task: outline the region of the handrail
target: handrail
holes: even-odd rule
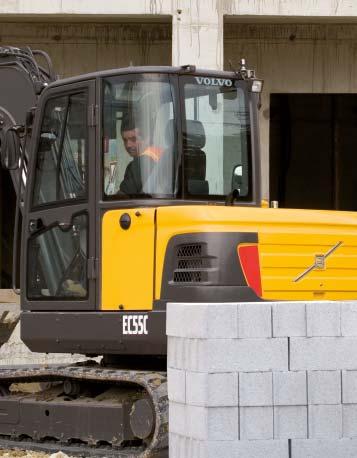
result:
[[[14,223],[13,248],[12,271],[12,289],[15,294],[20,295],[20,289],[16,287],[17,271],[18,242],[19,224],[19,215],[21,203],[21,199],[22,185],[23,181],[22,176],[24,168],[24,163],[27,139],[27,127],[25,127],[24,139],[24,143],[23,148],[20,149],[19,172],[18,186],[16,194],[16,203]]]

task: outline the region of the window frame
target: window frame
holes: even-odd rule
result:
[[[37,127],[38,137],[33,149],[35,156],[32,169],[33,177],[29,191],[30,195],[30,211],[38,211],[42,209],[50,208],[59,206],[64,207],[68,205],[73,205],[87,202],[89,195],[89,152],[90,148],[89,143],[89,137],[88,114],[89,102],[88,85],[76,85],[76,87],[63,90],[63,88],[58,88],[58,91],[54,90],[42,100],[41,111]],[[70,97],[81,93],[85,94],[86,106],[85,124],[86,132],[85,170],[85,191],[82,196],[76,198],[56,200],[50,202],[40,203],[34,203],[36,176],[36,171],[38,152],[41,139],[40,135],[45,115],[48,101],[64,97],[67,99],[66,104],[66,110],[65,129],[67,129],[68,118],[68,114],[70,110]],[[65,134],[65,130],[61,144],[61,150],[58,156],[61,160]]]
[[[135,73],[127,73],[105,76],[100,79],[100,98],[101,102],[100,107],[100,157],[100,177],[99,181],[100,201],[104,203],[116,202],[145,201],[143,202],[154,201],[171,201],[181,199],[182,195],[181,188],[181,182],[179,172],[181,162],[182,148],[182,142],[179,134],[180,132],[181,121],[178,79],[177,75],[164,72],[152,72],[139,74]],[[167,82],[172,89],[172,95],[173,111],[177,150],[177,154],[173,157],[173,165],[174,191],[173,195],[165,195],[153,194],[153,196],[146,196],[145,194],[127,195],[114,194],[110,195],[105,194],[104,155],[103,147],[104,131],[104,114],[105,102],[104,95],[105,81],[112,79],[116,79],[118,83],[147,81],[160,82]]]
[[[96,196],[97,185],[96,180],[97,169],[96,165],[97,125],[93,116],[97,100],[98,81],[94,76],[78,81],[70,80],[67,84],[55,83],[48,86],[42,93],[39,99],[30,142],[28,144],[28,151],[29,161],[24,200],[24,206],[21,241],[21,257],[24,261],[20,267],[21,307],[23,311],[46,311],[50,312],[61,311],[93,311],[100,308],[97,301],[98,287],[94,274],[95,270],[97,249],[96,240],[97,211]],[[83,199],[71,199],[60,202],[56,201],[36,207],[32,207],[32,198],[35,179],[36,159],[38,146],[45,106],[48,99],[65,95],[77,94],[81,92],[87,92],[86,102],[87,106],[86,118],[87,132],[87,197]],[[87,273],[89,281],[87,298],[73,298],[64,300],[55,298],[43,299],[31,299],[27,297],[28,241],[35,232],[31,227],[32,222],[39,222],[38,231],[57,223],[57,222],[65,226],[72,223],[73,217],[81,213],[88,213],[87,242]],[[88,179],[90,175],[94,178],[90,182]]]
[[[67,302],[80,301],[88,301],[89,297],[89,282],[87,269],[88,269],[87,261],[88,257],[89,249],[89,230],[90,228],[89,215],[87,211],[84,210],[77,213],[72,213],[72,219],[73,225],[75,219],[79,217],[85,217],[86,219],[86,263],[85,267],[86,273],[86,295],[82,296],[43,296],[39,297],[35,296],[31,296],[29,293],[29,285],[30,269],[27,268],[27,274],[26,283],[27,287],[26,292],[26,296],[29,301],[37,301],[41,302],[54,301],[63,301]],[[27,244],[27,253],[30,254],[30,243],[36,238],[41,236],[47,232],[51,231],[56,228],[60,228],[60,223],[56,221],[37,232],[32,236],[28,237]],[[62,232],[66,232],[71,229],[69,228]],[[27,265],[29,266],[29,261],[27,261]],[[71,263],[66,267],[68,268]]]
[[[252,118],[252,104],[251,95],[249,92],[246,81],[233,78],[230,78],[237,89],[241,89],[244,96],[244,105],[248,114],[249,129],[247,136],[246,144],[247,148],[246,152],[247,156],[248,176],[248,193],[244,196],[240,196],[235,204],[239,205],[243,203],[251,203],[254,199],[253,192],[256,186],[253,182],[253,173],[254,161],[253,156],[254,152],[252,142],[252,130],[254,126]],[[188,191],[185,178],[185,158],[182,150],[182,189],[182,198],[189,201],[225,202],[227,195],[213,194],[190,194]],[[186,115],[185,85],[190,84],[196,75],[181,75],[179,85],[181,97],[181,102],[182,132],[186,125],[187,120]],[[215,76],[209,72],[203,76],[210,78],[215,77]]]

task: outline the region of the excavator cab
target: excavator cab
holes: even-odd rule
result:
[[[11,172],[17,195],[16,233],[22,211],[21,253],[14,237],[14,257],[20,258],[21,321],[22,339],[31,350],[41,352],[63,352],[106,355],[145,355],[166,357],[165,319],[167,302],[178,300],[232,300],[237,298],[257,300],[256,292],[247,283],[244,272],[236,258],[236,247],[239,242],[256,242],[256,234],[222,236],[206,231],[211,206],[255,207],[260,205],[260,167],[257,113],[262,83],[242,60],[240,70],[229,72],[198,70],[195,66],[126,68],[100,72],[60,80],[56,79],[48,56],[41,51],[4,47],[0,51],[1,102],[0,113],[3,163]],[[226,223],[216,220],[214,232]],[[14,259],[13,268],[14,284],[18,276]],[[44,60],[48,67],[39,65],[38,59]],[[227,243],[228,236],[235,240]]]
[[[21,277],[22,339],[34,351],[116,355],[166,355],[165,320],[166,303],[175,297],[188,298],[194,289],[194,296],[199,297],[201,289],[207,291],[201,298],[206,300],[215,286],[221,287],[226,281],[213,261],[218,254],[208,252],[191,260],[181,254],[187,249],[169,245],[182,232],[196,232],[190,226],[173,230],[167,242],[161,232],[167,225],[159,222],[169,209],[232,205],[234,200],[241,206],[258,206],[260,202],[260,175],[257,127],[257,108],[262,82],[243,66],[238,72],[220,72],[197,70],[194,66],[174,67],[131,68],[102,72],[46,83],[37,99],[34,115],[24,127],[22,152],[18,172],[22,205]],[[177,245],[192,246],[194,252],[202,243],[181,241]],[[239,289],[246,284],[241,270],[237,277]],[[214,294],[212,300],[227,297]],[[229,279],[228,283],[231,290],[235,280]],[[225,263],[228,251],[220,262]]]

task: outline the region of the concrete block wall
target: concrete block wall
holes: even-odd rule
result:
[[[167,316],[168,351],[168,382],[170,409],[170,458],[258,458],[357,457],[357,302],[272,302],[268,303],[206,304],[169,304]]]

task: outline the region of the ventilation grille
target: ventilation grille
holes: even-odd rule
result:
[[[174,282],[177,283],[200,283],[202,280],[202,272],[200,271],[175,271],[174,274]]]
[[[183,245],[179,247],[177,253],[177,257],[192,257],[201,256],[202,254],[202,244],[186,244],[188,245]]]
[[[203,259],[179,259],[178,262],[178,269],[199,269],[203,267]]]
[[[209,262],[207,256],[204,255],[204,244],[198,243],[193,243],[189,244],[181,245],[177,247],[176,255],[175,268],[173,274],[173,282],[176,283],[186,284],[190,283],[191,284],[200,283],[207,280],[207,267],[209,267]]]

